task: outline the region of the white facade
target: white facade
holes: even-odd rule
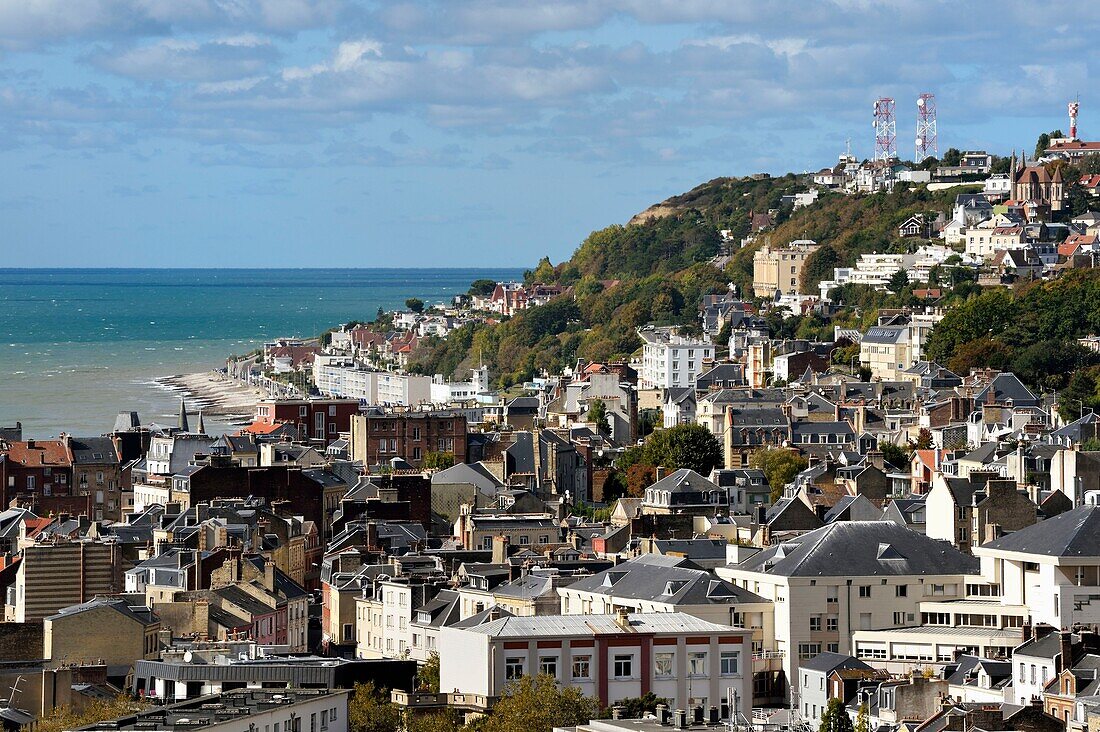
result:
[[[723,706],[730,693],[735,699],[736,711],[749,711],[752,695],[751,647],[747,635],[737,628],[709,623],[680,613],[629,614],[629,630],[619,625],[621,616],[504,618],[467,629],[444,627],[440,633],[440,688],[492,697],[500,695],[510,681],[521,676],[550,675],[607,706],[621,699],[641,696],[644,688],[672,701],[676,708]]]
[[[374,405],[418,406],[432,402],[432,379],[427,376],[372,370],[343,357],[328,357],[315,360],[313,370],[314,382],[318,390],[324,395],[355,399]]]
[[[639,374],[641,388],[655,389],[681,387],[693,387],[697,376],[704,371],[714,359],[714,344],[707,342],[688,339],[663,330],[642,329],[639,333],[645,343],[643,350],[642,367]]]

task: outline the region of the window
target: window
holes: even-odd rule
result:
[[[707,652],[692,652],[688,654],[688,671],[690,676],[705,676],[706,672]]]
[[[520,536],[519,539],[519,544],[522,545],[527,545],[531,542],[528,536]]]
[[[901,626],[905,624],[906,612],[893,612],[893,624],[896,626]]]
[[[328,727],[328,710],[321,710],[321,722],[320,729],[325,731]]]
[[[821,621],[821,615],[814,615],[809,618],[809,627],[810,631],[820,631],[822,626]]]
[[[613,667],[614,677],[620,679],[627,679],[632,678],[632,667],[633,655],[615,655]]]
[[[895,588],[896,597],[907,597],[907,585],[897,585]]]
[[[573,656],[572,671],[572,677],[575,679],[587,679],[591,678],[591,656],[585,655]]]
[[[838,631],[838,618],[834,616],[826,617],[826,627],[827,631],[834,632]]]
[[[513,680],[521,678],[524,674],[524,662],[522,658],[516,657],[506,658],[505,669],[505,678],[508,680]]]
[[[546,656],[539,659],[539,673],[542,674],[548,675],[556,679],[557,677],[557,670],[558,660],[556,656]]]
[[[655,654],[655,676],[660,677],[671,677],[673,674],[674,653],[668,652],[659,652]]]
[[[733,651],[722,651],[720,658],[720,672],[722,676],[732,676],[739,674],[739,652]]]
[[[821,643],[799,643],[798,648],[799,660],[808,660],[813,658],[820,654],[821,650]]]
[[[858,596],[861,598],[871,598],[871,586],[867,585],[861,585],[858,589]]]

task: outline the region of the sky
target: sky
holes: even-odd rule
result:
[[[812,171],[833,163],[848,141],[861,158],[873,154],[872,103],[880,95],[897,99],[899,153],[912,157],[917,94],[931,91],[938,102],[939,146],[1007,153],[1033,144],[1040,131],[1067,127],[1066,101],[1081,96],[1080,136],[1100,138],[1100,100],[1087,83],[1100,60],[1100,3],[1051,0],[1038,15],[1033,2],[736,0],[98,0],[0,0],[0,267],[363,267],[530,266],[545,254],[555,263],[568,257],[590,231],[624,221],[645,207],[718,176]]]

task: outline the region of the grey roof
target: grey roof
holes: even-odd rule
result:
[[[867,330],[862,339],[863,344],[864,343],[895,344],[907,334],[908,328],[904,326],[893,326],[889,327],[879,326],[873,326]]]
[[[691,469],[682,468],[663,478],[650,486],[650,488],[674,493],[683,492],[695,492],[717,490],[722,490],[718,485]]]
[[[570,637],[628,633],[700,633],[709,634],[729,631],[730,627],[703,620],[682,612],[640,613],[628,615],[629,631],[619,625],[617,615],[552,615],[532,617],[508,617],[486,623],[467,630],[495,637],[534,637],[543,636]]]
[[[980,548],[1057,557],[1100,557],[1100,506],[1084,505],[1009,534],[984,545]]]
[[[990,390],[992,390],[994,403],[1003,404],[1011,400],[1015,406],[1037,406],[1039,402],[1038,398],[1025,386],[1014,373],[999,373],[990,384],[976,394],[974,398],[975,404],[981,404],[987,401]]]
[[[123,615],[144,625],[149,625],[160,621],[158,617],[146,606],[133,606],[125,600],[120,598],[106,598],[98,597],[88,601],[60,609],[55,615],[49,616],[47,620],[54,621],[62,618],[105,607],[116,611]]]
[[[69,445],[73,458],[74,465],[81,464],[120,464],[114,444],[110,438],[104,437],[96,437],[78,438],[74,437],[69,439]]]
[[[808,660],[800,662],[799,666],[800,670],[805,670],[821,672],[827,674],[837,669],[852,669],[869,670],[873,667],[860,660],[848,655],[829,652],[824,652]]]
[[[476,487],[480,492],[490,495],[494,494],[503,487],[503,483],[492,474],[481,462],[472,464],[462,463],[455,464],[451,467],[434,473],[431,478],[432,485],[469,484]]]
[[[717,577],[710,572],[700,569],[686,559],[667,556],[643,555],[605,571],[580,579],[568,586],[572,590],[626,599],[654,601],[677,605],[698,605],[767,602],[764,598]]]
[[[533,474],[535,470],[535,461],[533,435],[529,432],[517,432],[515,436],[515,442],[504,450],[511,462],[511,473],[522,474]]]
[[[949,544],[932,539],[893,522],[881,521],[857,521],[832,523],[760,552],[737,565],[740,569],[784,576],[891,576],[973,574],[978,572],[979,560],[964,554]]]

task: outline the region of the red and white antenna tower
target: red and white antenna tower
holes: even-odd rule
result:
[[[1075,100],[1068,104],[1068,111],[1070,122],[1069,138],[1073,140],[1077,140],[1077,120],[1079,109],[1079,101]]]
[[[915,144],[916,148],[914,162],[919,164],[927,158],[938,155],[936,104],[934,93],[921,93],[917,100],[917,123]]]
[[[897,158],[896,143],[896,134],[895,103],[893,98],[879,98],[874,103],[875,153],[873,159],[887,161]]]

